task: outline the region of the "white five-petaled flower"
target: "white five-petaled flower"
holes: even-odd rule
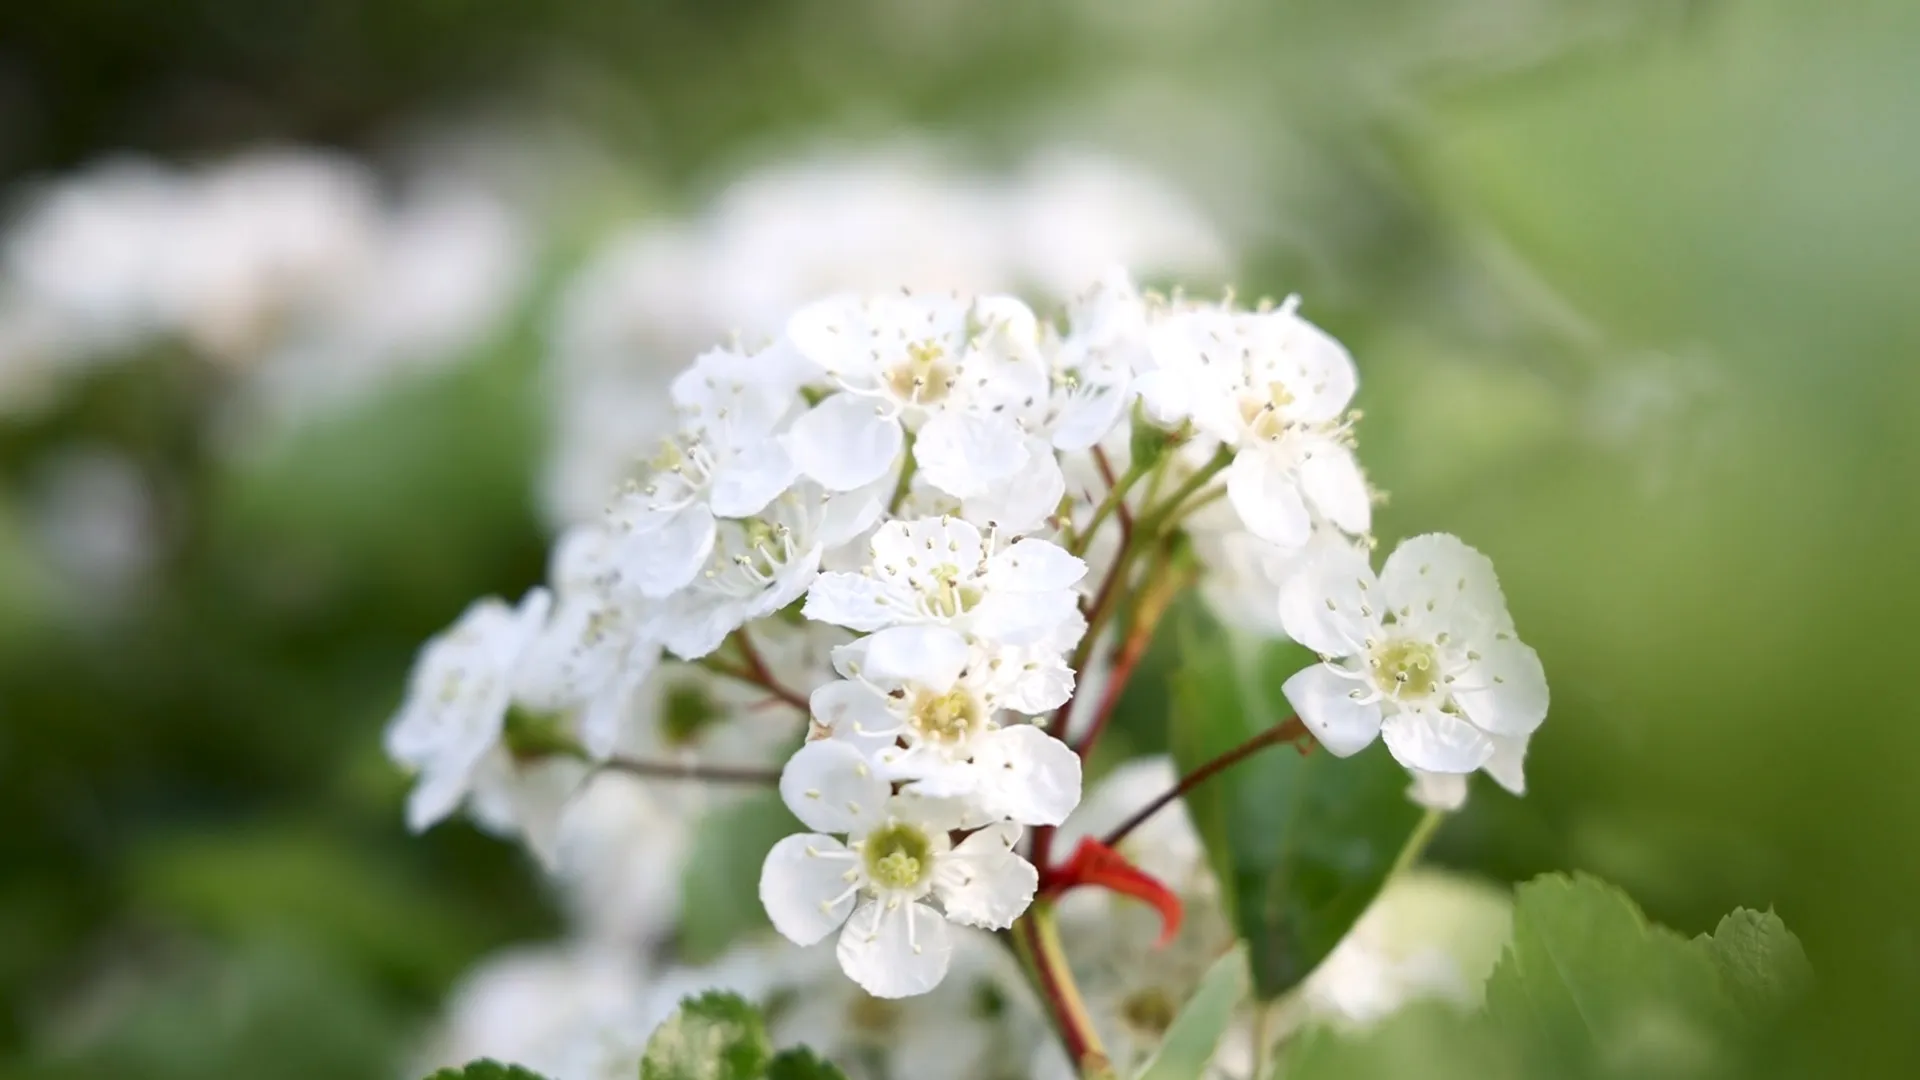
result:
[[[877,481],[899,461],[908,430],[915,433],[914,458],[921,475],[948,494],[964,499],[982,495],[1027,468],[1032,456],[1016,414],[1046,400],[1049,379],[1038,349],[1037,323],[1031,311],[1017,299],[998,295],[969,299],[948,295],[885,294],[866,298],[843,296],[804,307],[788,323],[787,334],[794,347],[826,375],[837,390],[795,421],[785,441],[800,470],[832,490],[851,490]]]
[[[425,644],[414,666],[407,698],[385,734],[385,746],[392,759],[417,771],[418,779],[407,806],[408,827],[419,832],[442,820],[460,804],[472,788],[477,770],[499,741],[514,694],[518,665],[544,623],[552,599],[545,589],[533,589],[513,608],[492,597],[473,603],[451,627]]]
[[[682,419],[680,428],[647,463],[648,473],[619,494],[609,512],[624,579],[647,597],[666,597],[692,580],[715,547],[717,518],[745,518],[760,513],[795,481],[799,471],[774,431],[795,400],[757,357],[718,348],[702,355],[672,386],[672,397]]]
[[[1068,307],[1069,330],[1051,349],[1052,392],[1044,425],[1055,448],[1067,453],[1085,451],[1099,443],[1123,417],[1136,371],[1149,367],[1147,306],[1124,269],[1116,267],[1106,272],[1090,289],[1074,299]]]
[[[1350,447],[1343,416],[1357,388],[1357,372],[1344,346],[1296,313],[1293,298],[1276,310],[1249,313],[1211,308],[1191,309],[1169,316],[1152,327],[1151,346],[1155,367],[1135,380],[1145,411],[1155,422],[1171,426],[1190,419],[1197,430],[1236,451],[1227,475],[1228,499],[1250,531],[1274,543],[1297,548],[1308,541],[1315,511],[1349,533],[1362,534],[1371,528],[1370,494]]]
[[[1326,659],[1288,679],[1283,690],[1305,724],[1336,755],[1352,754],[1380,735],[1401,765],[1424,772],[1462,774],[1487,766],[1499,776],[1509,764],[1514,779],[1524,741],[1542,722],[1548,709],[1548,688],[1538,655],[1518,640],[1490,560],[1451,535],[1429,534],[1407,540],[1392,553],[1377,578],[1361,553],[1338,548],[1298,575],[1281,592],[1281,618],[1290,636]]]
[[[955,517],[886,522],[875,533],[870,543],[871,562],[861,573],[822,573],[811,586],[803,612],[809,618],[867,633],[894,625],[938,624],[999,643],[1021,645],[1051,637],[1077,613],[1078,598],[1072,587],[1086,574],[1086,564],[1054,543],[1026,537],[995,553],[975,525]]]
[[[786,764],[780,790],[787,805],[812,832],[791,836],[774,845],[763,866],[759,895],[776,930],[800,945],[810,945],[841,929],[836,953],[845,973],[875,997],[894,998],[922,994],[937,986],[948,970],[952,948],[947,922],[1004,930],[1025,911],[1037,887],[1036,869],[1012,851],[1022,830],[1011,822],[985,825],[953,845],[949,833],[976,824],[959,801],[899,794],[846,742],[827,740],[807,744]]]
[[[835,663],[846,679],[826,683],[814,691],[811,702],[813,717],[836,737],[858,747],[889,781],[911,781],[910,790],[922,796],[963,798],[984,817],[1032,825],[1058,825],[1080,800],[1081,772],[1079,757],[1061,741],[1030,723],[1001,724],[1003,690],[1030,693],[1031,672],[997,659],[953,630],[934,626],[906,626],[887,629],[835,650]],[[1047,710],[1064,703],[1072,689],[1049,681],[1050,687],[1066,691],[1053,698],[1043,689],[1034,703]]]

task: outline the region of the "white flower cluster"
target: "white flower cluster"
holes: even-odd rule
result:
[[[32,191],[0,247],[0,408],[29,409],[51,399],[70,376],[160,346],[179,345],[233,373],[247,372],[238,423],[289,422],[354,397],[398,371],[428,367],[466,352],[497,327],[524,283],[531,253],[523,222],[481,181],[445,175],[417,176],[399,200],[384,198],[379,176],[353,160],[311,150],[260,150],[190,171],[134,159],[111,161]]]
[[[695,215],[639,221],[610,237],[564,287],[550,336],[554,445],[542,499],[552,519],[567,524],[596,519],[609,489],[672,419],[665,386],[688,356],[731,335],[751,343],[777,340],[796,307],[840,291],[1019,291],[1047,304],[1066,300],[1110,264],[1185,280],[1223,281],[1234,261],[1226,234],[1165,178],[1134,161],[1094,152],[1048,149],[1005,173],[963,168],[953,147],[906,141],[821,150],[767,163],[732,181]]]
[[[1081,765],[1127,672],[1114,660],[1116,605],[1133,621],[1176,579],[1175,532],[1189,530],[1198,550],[1242,553],[1192,568],[1205,578],[1256,572],[1234,591],[1268,597],[1270,617],[1325,659],[1286,684],[1302,720],[1334,754],[1354,753],[1380,735],[1430,799],[1464,796],[1464,775],[1482,767],[1516,789],[1525,741],[1547,708],[1539,659],[1518,642],[1487,560],[1451,537],[1425,536],[1404,544],[1377,578],[1366,563],[1372,494],[1355,459],[1350,405],[1358,379],[1348,351],[1287,304],[1257,308],[1144,296],[1118,271],[1070,305],[1064,327],[1048,325],[1012,296],[898,293],[830,298],[801,308],[763,349],[717,348],[698,357],[669,388],[676,422],[614,498],[602,523],[572,529],[557,547],[552,581],[514,606],[484,600],[423,652],[409,699],[388,734],[389,753],[419,774],[408,816],[421,829],[467,802],[481,821],[523,835],[551,864],[563,863],[577,791],[607,771],[726,779],[799,742],[777,778],[782,798],[809,831],[778,842],[766,857],[758,892],[775,929],[804,946],[836,934],[839,966],[876,998],[922,995],[939,985],[951,962],[952,924],[1005,930],[1029,907],[1041,875],[1019,848],[1026,828],[1059,826],[1080,801]],[[676,759],[673,730],[715,721],[772,734],[739,742],[750,762]],[[704,678],[690,721],[659,705],[671,672]]]

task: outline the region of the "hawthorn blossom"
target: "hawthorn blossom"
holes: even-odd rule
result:
[[[785,443],[802,471],[832,490],[850,490],[875,482],[899,461],[909,431],[914,432],[914,461],[929,483],[962,500],[984,494],[1034,462],[1021,427],[1008,413],[1045,399],[1049,384],[1032,313],[1016,298],[992,295],[969,300],[953,295],[884,294],[870,297],[843,296],[804,307],[789,322],[786,334],[800,354],[815,364],[837,391],[794,422]]]
[[[691,582],[715,547],[718,518],[746,518],[760,513],[795,481],[798,470],[774,432],[793,400],[782,380],[750,356],[718,348],[704,354],[673,383],[672,393],[682,424],[648,462],[648,474],[624,491],[609,512],[620,545],[619,561],[625,579],[647,597],[665,597]]]
[[[1357,387],[1357,372],[1344,346],[1297,314],[1295,298],[1274,311],[1238,312],[1220,308],[1191,308],[1163,318],[1153,328],[1150,342],[1155,368],[1140,375],[1135,384],[1150,419],[1169,427],[1190,421],[1196,430],[1236,452],[1227,473],[1227,497],[1248,529],[1264,539],[1293,548],[1307,543],[1315,512],[1349,533],[1364,534],[1371,528],[1371,497],[1353,454],[1342,418]]]
[[[418,773],[407,807],[408,826],[417,833],[446,818],[470,792],[481,763],[499,742],[510,707],[518,665],[542,626],[552,601],[546,589],[533,589],[514,608],[493,597],[474,602],[450,628],[426,643],[415,663],[406,700],[385,733],[388,756]]]
[[[797,944],[811,945],[840,930],[836,953],[843,970],[864,989],[880,999],[912,996],[933,990],[947,973],[953,949],[947,923],[1005,930],[1027,909],[1038,883],[1035,868],[1013,852],[1022,828],[1007,821],[984,826],[954,845],[950,833],[976,823],[959,801],[896,794],[855,748],[836,739],[804,745],[785,766],[779,789],[789,809],[814,832],[794,835],[774,844],[763,865],[759,895],[776,930]]]
[[[1326,658],[1289,678],[1283,690],[1303,721],[1329,750],[1342,757],[1356,752],[1380,735],[1401,765],[1424,772],[1464,774],[1491,765],[1505,740],[1524,740],[1542,723],[1548,709],[1548,688],[1537,654],[1517,640],[1491,561],[1453,536],[1428,533],[1400,544],[1377,577],[1359,551],[1336,550],[1299,575],[1282,592],[1280,614],[1290,636]],[[1504,757],[1498,769],[1517,766],[1517,760]]]
[[[910,790],[921,796],[962,798],[987,817],[1031,825],[1058,825],[1079,801],[1081,776],[1080,758],[1063,742],[1030,723],[1001,724],[1001,688],[1017,689],[1028,673],[1013,665],[1001,664],[953,630],[928,625],[890,628],[836,650],[835,663],[847,678],[822,684],[812,695],[812,715],[835,736],[861,749],[887,781],[910,781]],[[1028,702],[1049,710],[1067,701],[1071,686],[1063,693]]]
[[[1053,634],[1076,613],[1079,598],[1072,588],[1086,573],[1086,563],[1049,541],[1026,537],[995,553],[975,525],[959,518],[945,517],[889,522],[877,529],[870,543],[871,563],[859,573],[822,573],[809,591],[803,615],[865,633],[896,625],[935,624],[1007,644],[1031,643]]]
[[[615,541],[608,531],[598,526],[579,526],[565,532],[554,545],[550,577],[557,600],[551,618],[521,661],[517,691],[530,706],[552,712],[575,711],[584,748],[594,757],[610,754],[641,688],[657,666],[661,653],[659,604],[633,592],[612,587],[619,576],[614,564]]]

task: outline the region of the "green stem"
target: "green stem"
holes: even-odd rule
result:
[[[1056,1025],[1074,1065],[1085,1075],[1101,1075],[1101,1069],[1110,1072],[1106,1053],[1092,1022],[1073,976],[1060,941],[1051,903],[1037,899],[1014,929],[1017,936],[1024,928],[1026,939],[1021,951],[1031,964],[1042,995],[1048,1003]]]
[[[1387,877],[1389,881],[1411,867],[1418,859],[1447,815],[1441,810],[1429,809],[1417,825],[1399,853]]]
[[[911,483],[917,467],[917,463],[912,451],[915,439],[914,433],[910,431],[904,434],[901,471],[889,502],[889,513],[897,515],[901,505],[910,491]]]
[[[1078,537],[1072,548],[1074,555],[1084,555],[1099,528],[1107,518],[1121,508],[1130,489],[1151,471],[1137,463],[1132,465],[1109,489],[1102,501],[1096,507],[1094,513],[1088,524]]]

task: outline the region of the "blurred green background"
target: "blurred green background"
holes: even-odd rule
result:
[[[559,123],[607,148],[590,194],[552,222],[533,296],[487,354],[438,378],[414,381],[242,463],[210,451],[199,368],[177,355],[102,370],[41,415],[0,419],[0,1075],[40,1077],[388,1077],[457,974],[494,946],[553,933],[559,922],[517,850],[456,825],[408,838],[378,738],[417,644],[480,593],[514,594],[540,577],[546,540],[532,494],[546,441],[539,369],[553,286],[606,224],[639,208],[692,207],[747,154],[824,134],[856,139],[930,128],[991,163],[1067,132],[1159,163],[1236,230],[1244,295],[1298,291],[1362,364],[1363,460],[1392,499],[1377,523],[1381,538],[1453,530],[1495,558],[1520,629],[1546,660],[1555,706],[1534,747],[1524,801],[1484,787],[1435,844],[1437,860],[1514,881],[1551,868],[1586,868],[1627,887],[1655,919],[1694,934],[1734,906],[1775,907],[1806,942],[1822,991],[1775,1056],[1783,1075],[1920,1075],[1920,631],[1920,304],[1920,5],[1895,0],[1595,3],[1562,0],[983,3],[396,0],[73,1],[0,10],[0,176],[17,183],[130,149],[187,161],[272,139],[371,150],[427,117],[503,116]],[[163,500],[163,563],[114,618],[89,618],[35,558],[22,510],[37,461],[79,436],[126,451]]]

